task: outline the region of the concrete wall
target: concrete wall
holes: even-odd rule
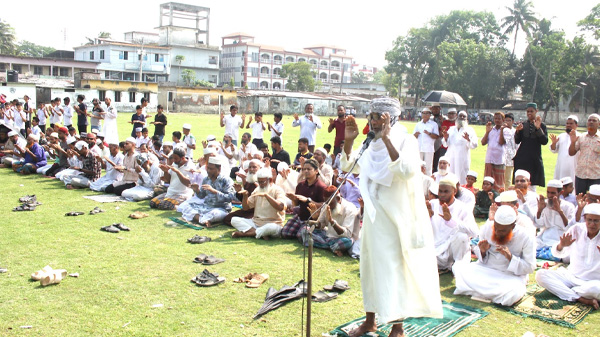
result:
[[[36,105],[36,88],[34,84],[14,83],[8,82],[6,86],[0,86],[0,94],[5,94],[7,102],[14,99],[19,99],[22,103],[25,94],[31,98],[30,102]]]
[[[235,90],[200,88],[176,87],[169,87],[161,86],[158,95],[158,102],[170,112],[175,112],[217,114],[221,109],[228,112],[229,106],[238,104],[237,94]],[[175,102],[169,100],[171,97]]]
[[[337,106],[341,104],[347,106],[353,106],[358,116],[364,116],[369,108],[369,102],[326,99],[304,98],[284,97],[250,96],[248,97],[239,97],[239,112],[250,114],[260,111],[266,114],[271,114],[279,112],[285,115],[291,115],[295,113],[302,115],[304,114],[304,108],[306,104],[311,103],[314,105],[314,113],[320,116],[333,116],[337,115]]]

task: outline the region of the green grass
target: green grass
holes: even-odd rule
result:
[[[267,288],[292,284],[302,278],[303,264],[303,247],[296,241],[276,240],[230,239],[232,229],[224,226],[200,231],[163,225],[177,213],[150,210],[147,202],[135,203],[101,204],[106,213],[73,217],[63,216],[68,211],[88,211],[99,204],[81,197],[93,192],[80,190],[69,191],[58,181],[34,176],[20,177],[5,169],[0,171],[0,178],[4,186],[0,211],[5,215],[0,234],[0,265],[9,269],[8,273],[0,275],[0,335],[71,336],[103,335],[118,336],[158,336],[300,336],[302,301],[297,301],[272,312],[255,322],[252,317],[262,304]],[[316,249],[314,263],[314,284],[318,288],[331,283],[336,279],[346,279],[352,288],[333,301],[313,304],[313,335],[317,336],[363,314],[357,261],[348,257],[338,258],[328,251]],[[442,296],[447,301],[455,301],[489,311],[490,315],[462,332],[460,336],[520,336],[527,331],[555,336],[596,336],[600,318],[596,313],[589,316],[573,330],[535,320],[514,316],[488,305],[451,295],[454,289],[453,279],[447,273],[440,278]],[[195,136],[199,139],[209,134],[222,135],[224,130],[218,127],[218,115],[202,115],[170,114],[167,132],[172,132],[186,122],[192,123]],[[225,263],[207,268],[227,278],[226,283],[213,288],[199,288],[188,281],[204,268],[191,261],[200,253],[211,254],[227,259]],[[29,274],[47,265],[81,274],[79,278],[68,278],[59,285],[41,288],[38,282],[29,281]],[[259,289],[247,289],[231,280],[252,271],[270,274],[271,279]],[[26,194],[36,194],[42,204],[35,212],[13,213],[12,208],[18,205],[18,198]],[[291,154],[295,152],[299,129],[291,127],[291,117],[285,117],[284,146]],[[114,222],[125,222],[133,231],[111,234],[99,231],[100,227]],[[485,147],[478,147],[472,154],[473,168],[482,175]],[[196,234],[210,236],[214,242],[198,245],[186,244],[186,239]],[[546,177],[552,177],[556,156],[545,148]],[[138,210],[149,213],[150,217],[139,220],[128,220],[127,215]],[[318,134],[318,145],[333,141],[333,135],[320,130]],[[123,115],[119,133],[123,139],[132,130]],[[475,127],[479,136],[483,135],[483,127]],[[407,123],[411,132],[414,124]],[[152,308],[155,303],[164,307]],[[20,329],[30,325],[33,329]]]

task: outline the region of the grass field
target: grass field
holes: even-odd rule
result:
[[[81,197],[93,192],[81,190],[67,191],[62,183],[37,176],[20,177],[5,169],[0,171],[3,188],[0,212],[5,215],[0,234],[0,266],[8,268],[9,272],[0,275],[0,335],[7,336],[131,336],[300,336],[302,301],[297,301],[272,312],[256,321],[251,318],[260,307],[269,286],[277,288],[295,283],[303,277],[303,248],[298,242],[281,240],[230,239],[233,229],[224,226],[200,231],[163,225],[177,213],[151,210],[147,202],[98,205],[107,213],[74,217],[63,216],[68,211],[87,212],[99,204]],[[314,263],[314,284],[317,289],[338,279],[347,280],[352,288],[331,302],[313,304],[312,336],[319,336],[338,325],[362,315],[362,304],[357,261],[348,257],[338,258],[328,251],[316,249]],[[591,314],[575,329],[568,329],[533,319],[517,317],[489,305],[452,295],[454,288],[452,276],[445,274],[440,277],[442,296],[446,301],[455,301],[486,310],[490,315],[463,331],[459,336],[520,336],[527,331],[552,336],[597,336],[600,317],[597,313]],[[218,127],[218,115],[204,115],[170,114],[167,132],[177,131],[184,122],[193,124],[192,133],[200,140],[210,133],[222,137],[223,129]],[[228,261],[207,269],[227,278],[226,283],[212,288],[201,288],[190,283],[190,279],[203,270],[203,266],[192,263],[193,258],[200,253],[211,254]],[[29,274],[47,265],[80,274],[80,278],[68,278],[59,285],[41,288],[38,282],[29,281]],[[248,289],[231,281],[249,272],[269,273],[271,279],[258,289]],[[35,193],[42,204],[34,212],[12,213],[12,208],[18,205],[18,197]],[[295,154],[299,128],[291,128],[291,117],[285,116],[284,146],[291,154]],[[111,234],[99,231],[100,227],[114,222],[125,222],[133,231]],[[482,175],[485,147],[479,147],[471,153],[472,167]],[[552,178],[556,156],[545,147],[544,156],[547,177]],[[210,236],[214,241],[201,245],[190,245],[185,240],[196,234]],[[131,131],[127,116],[120,116],[120,136],[124,139]],[[150,217],[139,220],[127,219],[128,214],[137,210],[148,212]],[[321,130],[318,134],[318,145],[333,141],[333,135]],[[475,127],[479,137],[483,135],[484,127]],[[411,132],[415,124],[406,123]]]

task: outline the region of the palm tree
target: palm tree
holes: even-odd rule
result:
[[[175,57],[175,61],[178,62],[179,66],[179,70],[178,79],[182,76],[181,69],[181,63],[185,60],[185,56],[183,55],[176,55]],[[179,82],[179,81],[180,80],[176,81]]]
[[[0,54],[6,54],[10,55],[15,54],[17,49],[14,29],[7,23],[1,20],[0,21]]]
[[[514,56],[518,33],[521,29],[529,37],[531,33],[531,27],[539,21],[534,15],[533,10],[533,2],[526,0],[514,0],[513,8],[505,7],[511,14],[502,19],[503,22],[501,27],[506,28],[504,34],[510,34],[514,32],[514,41],[512,53],[512,56]]]

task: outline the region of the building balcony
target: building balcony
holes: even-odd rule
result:
[[[272,62],[272,60],[271,59],[267,59],[261,58],[260,61],[260,63],[271,64]]]
[[[319,65],[320,69],[329,69],[329,66],[327,65],[320,65],[320,67]]]
[[[331,81],[328,79],[318,79],[323,83],[328,83]]]
[[[341,67],[331,66],[330,69],[336,71],[340,71],[341,69]]]
[[[265,77],[270,78],[271,76],[271,74],[267,73],[260,73],[260,77]]]
[[[278,74],[274,74],[273,73],[272,78],[277,79],[282,77]]]
[[[142,71],[149,72],[155,72],[166,73],[167,71],[167,66],[166,68],[164,64],[143,64],[142,67]],[[127,70],[139,71],[140,69],[140,65],[135,63],[125,63],[124,65],[124,69]]]
[[[331,83],[340,83],[340,80],[331,80]]]
[[[283,64],[283,61],[281,60],[273,60],[273,64],[279,64],[279,65]]]

